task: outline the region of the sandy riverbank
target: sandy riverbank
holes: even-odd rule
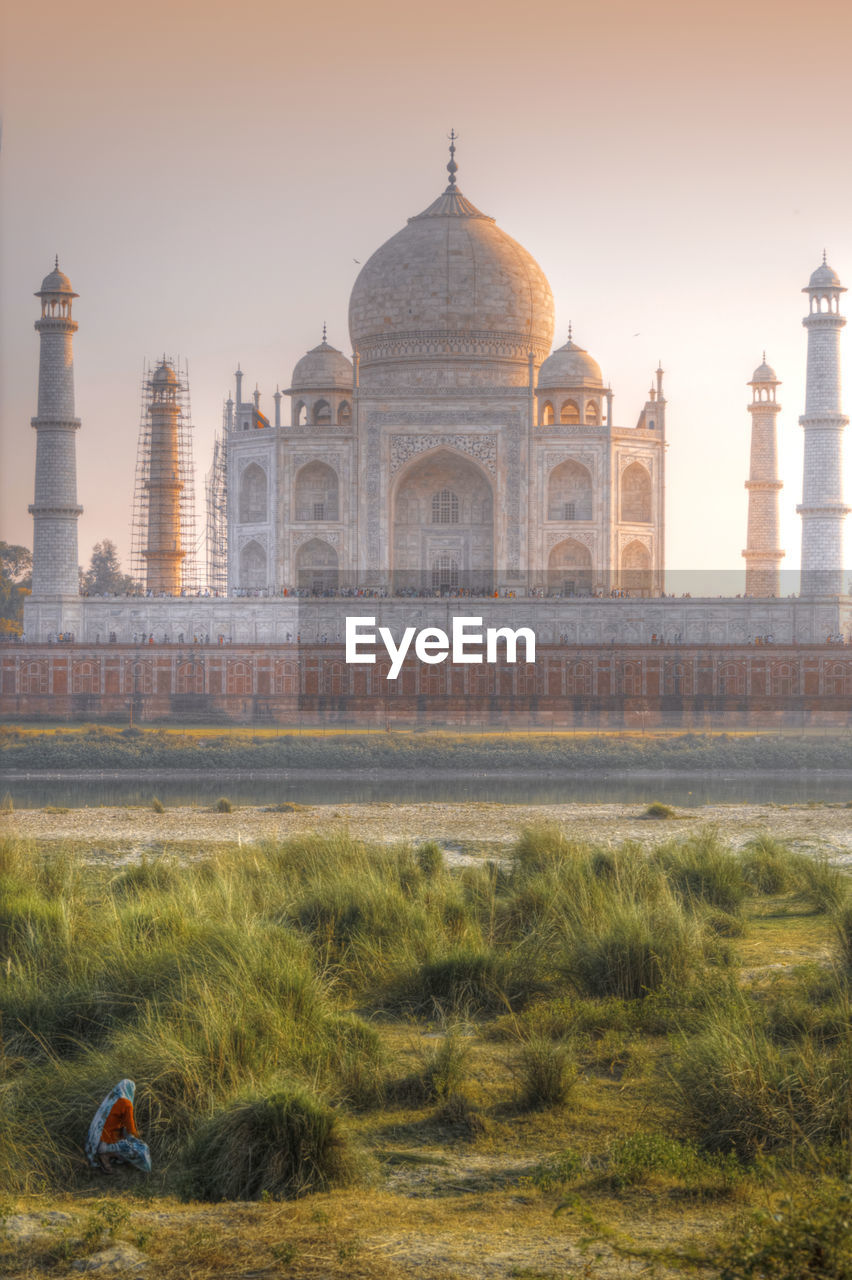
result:
[[[381,842],[434,840],[468,855],[492,855],[511,843],[525,825],[555,821],[575,838],[607,844],[633,839],[645,845],[684,835],[706,824],[716,827],[724,839],[737,847],[763,831],[807,851],[852,861],[852,809],[832,805],[714,804],[678,809],[675,819],[654,822],[642,818],[642,804],[568,804],[530,805],[475,802],[394,804],[385,803],[297,806],[292,812],[275,812],[263,807],[241,806],[226,814],[203,808],[174,807],[159,815],[144,807],[102,807],[50,811],[41,808],[0,814],[0,830],[46,842],[70,841],[85,844],[109,857],[132,857],[165,848],[187,853],[194,844],[212,846],[283,838],[302,833],[348,830],[355,838]]]

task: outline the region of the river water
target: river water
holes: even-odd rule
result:
[[[290,802],[308,805],[383,802],[409,803],[426,802],[448,803],[472,801],[533,804],[662,802],[687,807],[723,803],[845,803],[852,799],[852,774],[802,773],[781,774],[661,774],[590,776],[579,774],[559,776],[493,774],[391,777],[353,773],[337,776],[309,774],[270,777],[209,774],[183,778],[170,775],[135,777],[82,776],[75,778],[0,778],[0,797],[8,795],[15,808],[149,805],[154,795],[169,806],[206,806],[225,794],[233,804],[259,806]]]

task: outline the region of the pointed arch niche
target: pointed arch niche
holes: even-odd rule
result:
[[[296,579],[300,589],[307,590],[320,595],[327,591],[335,591],[338,586],[339,573],[338,568],[339,564],[337,551],[331,544],[319,538],[313,538],[299,546],[295,557]]]
[[[567,538],[556,544],[551,550],[548,561],[548,589],[551,594],[568,596],[590,594],[592,589],[592,559],[590,549],[575,539]]]

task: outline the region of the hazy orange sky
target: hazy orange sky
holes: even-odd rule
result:
[[[805,348],[803,287],[825,248],[842,281],[852,284],[852,100],[848,91],[852,24],[848,3],[718,3],[697,8],[672,3],[579,5],[543,0],[535,6],[439,0],[417,7],[387,0],[309,5],[148,0],[146,6],[43,0],[36,6],[7,6],[3,34],[1,538],[30,545],[38,354],[36,290],[57,253],[78,294],[75,338],[81,562],[107,536],[127,555],[142,362],[166,350],[189,360],[198,472],[203,473],[237,361],[271,415],[271,395],[328,322],[329,340],[349,354],[346,308],[358,265],[444,188],[448,129],[459,131],[459,188],[537,258],[551,282],[557,305],[557,344],[565,340],[569,319],[615,389],[615,421],[633,426],[659,357],[666,371],[669,420],[667,561],[671,567],[741,567],[745,533],[749,430],[747,383],[764,350],[779,374],[784,569],[798,566]],[[852,369],[848,331],[843,336],[845,368]],[[852,526],[845,564],[852,567]]]

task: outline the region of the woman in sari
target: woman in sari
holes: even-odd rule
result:
[[[85,1148],[90,1165],[109,1174],[113,1172],[111,1162],[112,1157],[130,1164],[145,1172],[151,1172],[150,1148],[140,1139],[136,1126],[133,1107],[135,1092],[135,1082],[124,1078],[111,1091],[100,1105],[90,1126]]]

